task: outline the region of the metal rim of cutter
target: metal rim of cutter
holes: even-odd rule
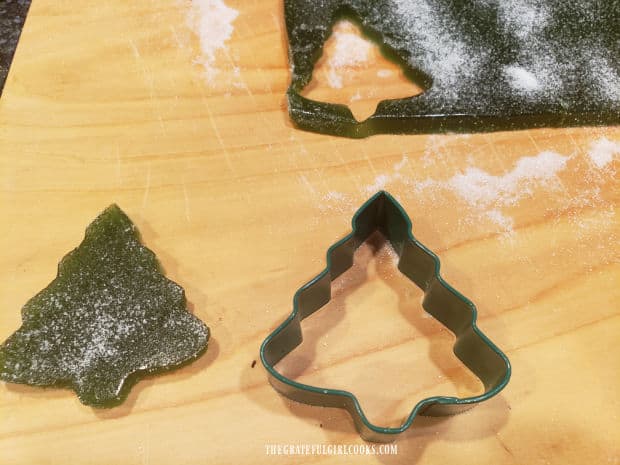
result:
[[[260,350],[261,360],[268,373],[270,383],[281,394],[295,401],[318,406],[344,408],[349,412],[361,437],[367,441],[380,442],[390,442],[410,427],[418,414],[433,416],[452,415],[466,410],[475,404],[493,397],[505,387],[511,377],[511,367],[507,356],[479,330],[476,324],[477,311],[473,303],[443,280],[440,274],[440,262],[438,257],[415,238],[411,231],[411,221],[402,207],[388,192],[380,191],[363,204],[352,218],[353,231],[328,249],[326,269],[298,290],[294,296],[292,314],[263,341]],[[442,396],[429,397],[419,401],[400,427],[383,427],[375,425],[367,419],[356,396],[348,391],[316,387],[297,382],[284,376],[275,369],[275,365],[303,341],[301,321],[325,305],[331,298],[331,282],[353,265],[354,251],[376,231],[381,232],[390,243],[399,257],[398,269],[415,284],[424,291],[423,308],[457,336],[453,348],[454,353],[482,382],[485,390],[482,394],[465,398]]]

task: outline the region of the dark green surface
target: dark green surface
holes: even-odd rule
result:
[[[418,414],[437,416],[458,413],[494,396],[506,386],[512,373],[508,358],[476,327],[476,309],[474,304],[444,281],[441,277],[439,258],[412,236],[410,219],[395,199],[386,192],[379,192],[370,199],[358,210],[353,219],[353,232],[332,246],[327,253],[327,267],[318,276],[298,290],[294,297],[293,311],[290,316],[267,337],[260,348],[261,360],[268,372],[270,381],[274,388],[286,396],[296,401],[320,406],[345,408],[351,415],[361,436],[368,441],[388,442],[409,428]],[[356,397],[348,391],[324,388],[299,383],[280,374],[274,366],[303,341],[301,321],[325,305],[331,298],[331,282],[352,266],[355,250],[377,231],[384,235],[399,256],[398,269],[424,291],[423,308],[456,335],[454,353],[483,383],[485,391],[481,395],[464,398],[437,396],[420,400],[400,427],[394,428],[374,425],[367,419]]]
[[[302,129],[350,137],[363,137],[378,133],[468,132],[543,127],[620,124],[620,0],[543,0],[536,2],[521,0],[487,0],[474,2],[469,0],[285,0],[285,18],[289,42],[292,79],[288,92],[289,111],[292,119]],[[406,75],[427,91],[417,97],[381,101],[374,115],[362,122],[357,122],[347,106],[310,100],[299,94],[311,80],[313,69],[336,20],[346,18],[358,23],[364,32],[378,43],[387,57],[402,65]],[[535,84],[522,79],[523,73],[536,79]]]
[[[87,229],[83,242],[60,261],[57,276],[51,284],[27,302],[22,311],[23,325],[0,346],[0,377],[3,381],[41,386],[65,386],[73,389],[83,404],[99,407],[113,406],[123,401],[131,386],[141,375],[171,368],[195,359],[206,349],[209,333],[207,326],[187,311],[184,289],[163,275],[155,255],[140,243],[138,231],[128,217],[115,205],[111,205]]]

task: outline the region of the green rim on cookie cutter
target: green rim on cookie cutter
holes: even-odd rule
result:
[[[506,386],[511,374],[510,362],[504,353],[480,331],[476,324],[477,311],[473,303],[445,282],[440,275],[440,263],[438,257],[415,238],[411,231],[411,221],[399,203],[388,192],[380,191],[367,201],[355,214],[352,221],[353,231],[328,249],[327,256],[327,266],[321,273],[297,291],[293,300],[293,310],[289,317],[263,341],[260,351],[261,360],[268,373],[270,382],[277,391],[295,401],[318,406],[344,408],[350,413],[362,438],[368,441],[381,442],[390,442],[410,427],[417,415],[439,416],[456,414],[494,396]],[[325,305],[331,299],[331,282],[352,266],[355,250],[376,231],[381,232],[391,244],[399,257],[398,269],[424,291],[423,308],[455,334],[454,354],[484,383],[484,394],[464,398],[440,396],[429,397],[418,402],[400,427],[383,427],[372,424],[367,418],[354,394],[348,391],[324,388],[299,383],[280,374],[274,366],[303,341],[301,321]]]

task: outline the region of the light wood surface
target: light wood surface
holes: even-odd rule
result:
[[[299,463],[300,456],[266,456],[265,444],[362,444],[346,412],[291,403],[274,392],[259,361],[253,368],[262,339],[290,313],[294,291],[324,268],[326,248],[349,231],[351,215],[376,189],[385,188],[398,198],[413,220],[415,235],[441,257],[443,277],[478,305],[480,328],[507,353],[513,365],[513,378],[502,394],[462,415],[441,420],[418,418],[415,429],[397,441],[398,455],[354,457],[358,463],[613,464],[620,460],[619,283],[617,158],[599,169],[588,156],[593,144],[620,143],[619,128],[582,128],[455,136],[377,136],[362,141],[330,137],[295,130],[287,116],[284,94],[289,78],[281,1],[226,1],[238,12],[231,38],[210,65],[219,71],[211,82],[205,77],[204,53],[188,19],[189,2],[155,0],[146,2],[34,0],[0,104],[0,262],[0,341],[19,328],[21,306],[54,278],[58,260],[80,242],[86,225],[109,204],[116,201],[138,225],[144,241],[159,257],[169,277],[184,286],[193,311],[211,327],[213,337],[206,355],[187,368],[139,382],[124,405],[108,411],[83,407],[72,392],[0,384],[0,464],[132,464]],[[359,251],[355,267],[338,281],[333,302],[306,322],[306,340],[280,367],[299,380],[354,390],[373,421],[397,425],[419,399],[434,394],[466,395],[480,391],[478,382],[451,353],[452,336],[421,311],[419,291],[397,274],[389,248],[373,253],[370,245]],[[361,92],[328,88],[320,76],[311,91],[333,101],[358,94],[362,102],[394,95],[403,78],[378,71],[390,66],[375,55],[360,77],[343,85],[360,85]],[[475,168],[496,183],[497,201],[457,187],[458,174],[473,177]],[[537,157],[546,151],[555,152],[555,176],[521,176],[524,157]],[[302,458],[309,463],[351,463],[352,457],[320,455]]]

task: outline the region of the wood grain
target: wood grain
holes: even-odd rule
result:
[[[81,241],[85,226],[110,203],[117,202],[138,225],[146,245],[156,252],[170,278],[184,285],[194,312],[212,328],[213,339],[207,355],[185,369],[139,382],[123,407],[101,411],[82,406],[71,392],[0,384],[0,464],[108,464],[299,463],[299,456],[266,456],[265,444],[361,444],[346,413],[288,402],[270,387],[260,363],[253,367],[261,340],[290,313],[293,292],[323,268],[326,248],[349,231],[352,213],[377,189],[385,188],[398,198],[413,219],[415,236],[440,255],[444,278],[478,304],[480,328],[509,354],[514,378],[502,394],[460,416],[440,420],[419,418],[416,428],[398,441],[398,455],[355,457],[361,463],[402,463],[553,464],[618,463],[620,392],[618,206],[617,158],[599,170],[587,156],[592,144],[603,139],[620,142],[620,128],[581,128],[454,136],[378,136],[363,140],[347,140],[298,131],[289,122],[283,97],[289,79],[281,1],[226,1],[239,12],[230,41],[216,56],[217,80],[206,80],[199,40],[188,23],[189,2],[152,0],[148,2],[34,0],[0,104],[0,250],[0,340],[20,327],[20,307],[54,277],[58,260]],[[374,254],[364,248],[331,305],[307,322],[308,338],[283,368],[304,379],[355,389],[373,419],[395,425],[422,395],[441,393],[465,395],[479,390],[477,382],[450,353],[451,337],[419,309],[419,293],[399,277],[385,248]],[[448,182],[473,167],[505,181],[522,159],[547,151],[562,155],[565,165],[551,179],[524,181],[510,203],[471,203]],[[376,72],[386,66],[378,59],[366,65],[359,81],[364,89],[398,89],[398,81],[384,87]],[[313,456],[304,459],[313,463],[346,463],[351,457]],[[337,100],[343,92],[313,83],[324,99]]]

